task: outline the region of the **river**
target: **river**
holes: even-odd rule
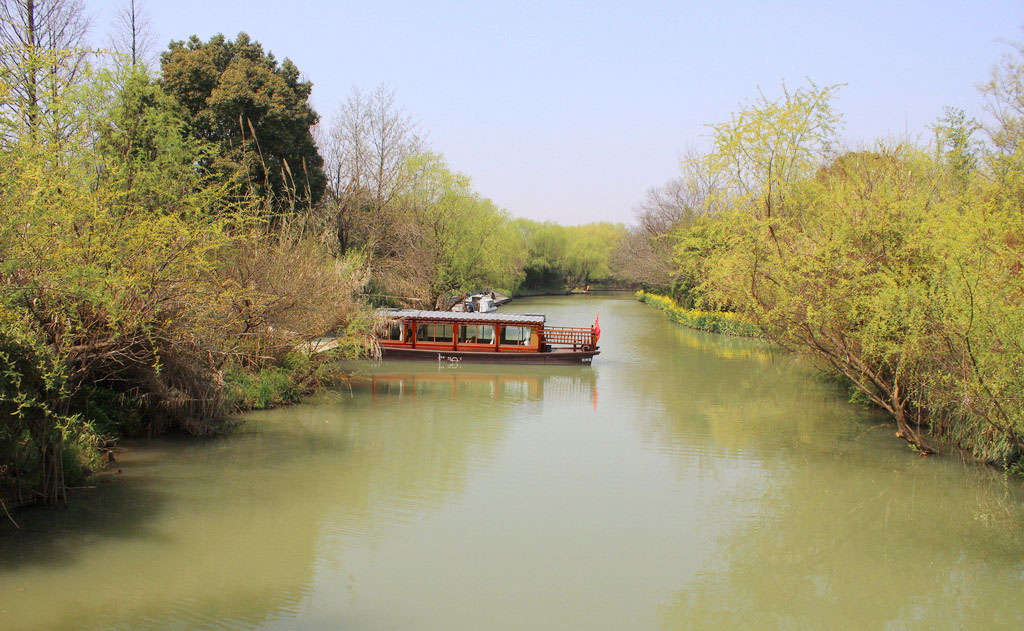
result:
[[[237,433],[213,440],[161,439],[128,442],[113,469],[91,488],[74,491],[68,508],[29,510],[18,516],[21,530],[0,524],[0,629],[274,629],[416,630],[567,629],[1019,629],[1024,627],[1024,493],[1021,481],[948,455],[922,459],[896,438],[883,417],[852,404],[788,355],[757,341],[717,337],[682,328],[627,295],[519,299],[502,310],[546,313],[552,325],[587,326],[600,311],[602,352],[589,367],[512,367],[393,362],[352,364],[359,377],[302,405],[247,415]]]

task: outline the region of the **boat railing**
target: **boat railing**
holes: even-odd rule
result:
[[[592,348],[596,346],[595,335],[593,329],[589,328],[573,327],[549,327],[545,326],[542,332],[542,343],[552,346],[568,346],[574,348]]]

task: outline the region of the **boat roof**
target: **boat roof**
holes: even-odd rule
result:
[[[538,314],[496,313],[434,311],[407,309],[381,309],[377,312],[389,318],[409,318],[421,320],[437,320],[479,322],[490,323],[494,322],[505,323],[527,323],[544,324],[546,316]]]

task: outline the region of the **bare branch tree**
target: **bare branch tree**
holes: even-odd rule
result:
[[[654,286],[667,286],[678,271],[674,250],[677,244],[672,232],[694,223],[700,216],[715,213],[721,187],[714,173],[703,167],[704,156],[693,148],[684,151],[679,159],[681,174],[659,187],[649,189],[644,200],[634,208],[637,225],[629,230],[613,257],[624,279]]]
[[[322,151],[328,176],[328,199],[335,216],[340,251],[345,252],[353,238],[365,243],[375,243],[384,238],[390,225],[389,214],[391,202],[404,185],[405,163],[410,156],[424,151],[425,144],[414,121],[404,108],[397,106],[394,89],[382,84],[368,95],[356,88],[335,114],[330,131],[322,138]]]
[[[1012,155],[1024,141],[1024,41],[1005,41],[1012,50],[1003,53],[999,62],[991,70],[989,79],[978,86],[986,99],[984,107],[992,120],[985,127],[997,152],[1006,155]]]
[[[0,70],[7,79],[10,95],[0,103],[0,107],[15,128],[14,133],[25,131],[36,139],[40,126],[46,124],[50,137],[59,141],[66,136],[68,123],[60,114],[63,105],[61,101],[68,88],[75,84],[84,69],[88,53],[82,45],[89,26],[82,0],[0,0]]]
[[[132,66],[141,65],[147,66],[151,63],[154,44],[150,18],[145,0],[121,0],[117,8],[113,25],[114,31],[110,39],[112,49],[127,59]]]

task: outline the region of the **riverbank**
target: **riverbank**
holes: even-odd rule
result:
[[[760,337],[760,331],[755,325],[740,314],[731,312],[713,312],[694,309],[687,309],[680,306],[670,297],[640,290],[635,293],[636,299],[663,311],[670,320],[693,329],[726,335],[745,337]]]
[[[914,436],[914,440],[909,440],[892,411],[863,394],[862,389],[844,373],[835,370],[821,369],[822,377],[841,384],[848,393],[850,401],[885,412],[898,428],[897,437],[906,440],[917,453],[925,456],[944,451],[954,450],[962,457],[980,464],[991,465],[1004,469],[1018,476],[1024,477],[1024,462],[1017,456],[996,459],[979,455],[973,445],[979,430],[979,421],[964,418],[954,420],[943,414],[932,414],[926,423],[921,422],[921,433]],[[726,335],[745,337],[763,337],[757,326],[739,314],[727,312],[712,312],[682,308],[669,297],[640,290],[636,294],[637,300],[662,310],[670,320],[692,329]],[[1010,454],[1016,453],[1011,446]]]
[[[757,619],[766,627],[850,629],[931,626],[986,629],[1015,628],[1024,606],[1024,492],[999,472],[945,458],[922,461],[895,442],[873,413],[851,404],[799,362],[779,361],[775,351],[756,339],[706,335],[675,324],[631,295],[523,299],[521,308],[561,322],[585,321],[601,311],[602,354],[592,366],[466,365],[454,368],[416,362],[357,362],[367,380],[287,407],[243,415],[238,430],[224,438],[157,437],[130,441],[116,464],[124,472],[72,495],[68,508],[27,510],[18,516],[21,530],[0,523],[0,628],[28,631],[124,629],[171,630],[373,628],[438,630],[485,629],[586,629],[590,631],[732,628]],[[949,598],[949,590],[969,586],[971,598]],[[917,585],[912,606],[899,586]]]
[[[14,515],[24,508],[41,503],[68,502],[68,492],[90,483],[90,479],[116,466],[115,455],[122,440],[165,433],[211,437],[224,436],[235,430],[238,424],[230,419],[242,413],[293,405],[338,380],[332,366],[336,360],[353,358],[349,345],[343,345],[338,350],[319,353],[287,352],[271,364],[248,371],[238,364],[229,364],[212,376],[207,391],[207,416],[184,425],[174,425],[149,418],[139,402],[105,388],[90,388],[86,396],[77,399],[69,414],[79,420],[77,439],[59,442],[53,449],[62,466],[56,473],[60,488],[40,488],[33,478],[32,453],[26,453],[22,459],[0,463],[0,518],[7,518],[14,522]]]

